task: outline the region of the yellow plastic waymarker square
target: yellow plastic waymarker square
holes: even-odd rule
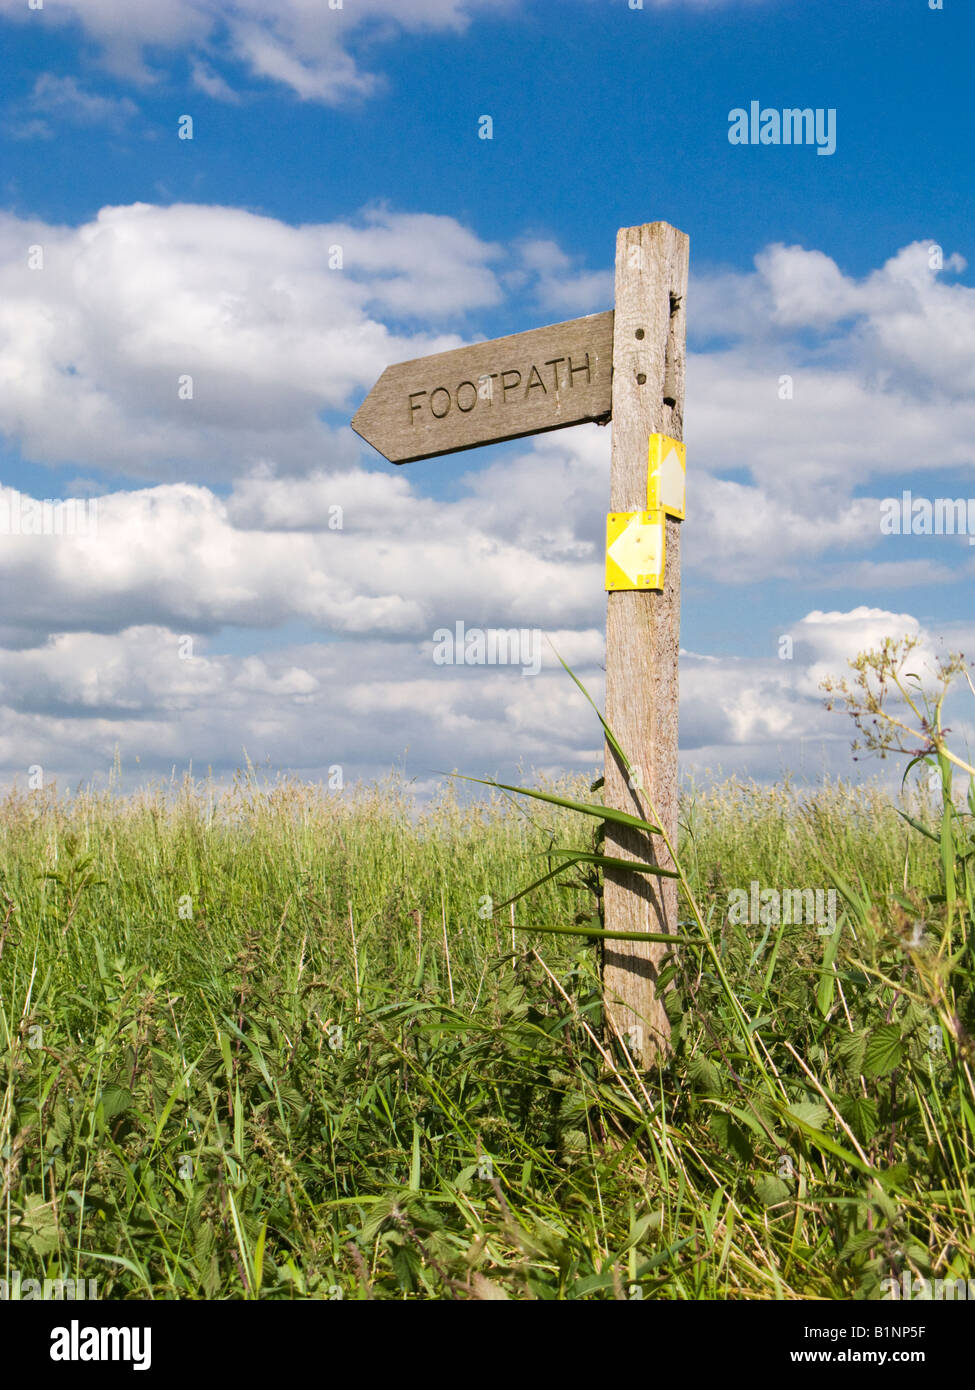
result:
[[[661,434],[652,434],[649,443],[648,484],[647,503],[648,509],[662,509],[666,514],[682,520],[685,516],[686,449],[683,443]]]
[[[607,520],[606,563],[605,587],[607,591],[662,589],[664,580],[666,515],[661,509],[639,512],[608,513]]]

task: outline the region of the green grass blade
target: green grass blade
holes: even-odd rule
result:
[[[555,847],[542,853],[549,855],[563,855],[573,862],[588,862],[600,867],[617,868],[648,875],[680,879],[680,871],[667,869],[654,864],[584,851]]]
[[[501,783],[493,779],[483,779],[457,773],[447,775],[496,789],[526,796],[587,815],[600,820],[608,820],[614,823],[637,829],[650,834],[660,834],[660,827],[631,814],[598,804],[583,802],[534,789],[519,787]]]

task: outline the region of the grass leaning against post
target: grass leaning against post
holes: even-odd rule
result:
[[[643,832],[646,842],[644,853],[652,854],[650,835],[659,835],[675,867],[669,870],[649,861],[642,862],[579,849],[552,849],[549,857],[563,856],[566,860],[494,909],[499,911],[582,861],[601,871],[607,870],[679,880],[699,930],[697,938],[675,933],[640,932],[589,927],[549,927],[542,930],[581,935],[604,941],[627,940],[701,947],[707,951],[719,978],[726,999],[737,1019],[741,1039],[761,1072],[765,1071],[752,1034],[753,1026],[727,978],[678,856],[677,848],[659,822],[648,793],[644,790],[641,796],[649,808],[650,818],[644,819],[599,803],[589,803],[557,797],[537,789],[518,787],[484,779],[464,778],[496,789],[559,805],[597,819],[601,824],[596,840],[600,844],[607,822]],[[557,659],[595,712],[608,744],[626,775],[632,778],[633,768],[627,753],[583,684],[553,646]],[[590,789],[596,791],[604,782],[600,777]],[[606,1021],[609,1026],[611,1010],[606,1009]]]

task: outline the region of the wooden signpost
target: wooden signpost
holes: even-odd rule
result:
[[[352,428],[390,461],[399,464],[586,422],[609,420],[612,405],[613,315],[610,311],[387,367],[351,422]]]
[[[678,664],[680,606],[680,524],[684,514],[682,433],[688,238],[666,222],[621,229],[617,236],[614,310],[387,367],[351,422],[353,429],[393,463],[404,463],[589,421],[612,422],[612,457],[607,542],[606,720],[630,760],[629,775],[606,744],[604,803],[660,824],[673,845],[677,834]],[[666,1054],[671,1030],[655,982],[666,943],[606,940],[603,961],[604,997],[610,1024],[643,1066]],[[604,902],[606,930],[671,934],[677,931],[677,888],[675,879],[606,869]],[[674,867],[662,838],[606,823],[605,854]]]

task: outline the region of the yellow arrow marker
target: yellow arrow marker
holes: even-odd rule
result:
[[[606,591],[663,589],[665,562],[665,512],[657,510],[627,513],[610,513],[607,517],[606,574],[605,583]]]
[[[682,443],[662,434],[654,434],[649,438],[648,493],[647,504],[649,509],[662,509],[669,515],[682,520],[685,516],[686,449]]]

